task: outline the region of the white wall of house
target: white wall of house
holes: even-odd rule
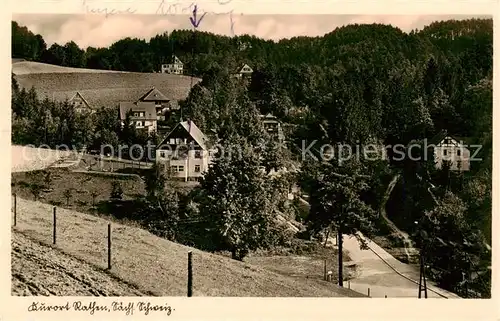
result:
[[[204,172],[208,170],[210,159],[208,151],[202,150],[189,150],[186,157],[179,159],[174,159],[171,157],[175,156],[175,152],[168,150],[156,150],[156,158],[157,162],[162,163],[166,166],[170,166],[172,170],[172,176],[186,180],[194,178],[201,178]]]
[[[435,160],[436,168],[442,168],[443,161],[451,161],[451,170],[455,170],[468,171],[470,168],[470,151],[462,144],[451,137],[447,137],[437,145],[434,149],[434,156]]]
[[[163,64],[161,67],[161,71],[162,73],[177,74],[182,74],[183,72],[183,65],[181,64]]]

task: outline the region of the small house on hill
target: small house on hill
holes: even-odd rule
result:
[[[62,92],[52,93],[52,95],[45,94],[39,95],[43,98],[47,98],[54,101],[61,102],[69,102],[70,105],[74,107],[75,112],[80,113],[91,113],[95,112],[95,106],[89,102],[89,101],[81,92],[77,91],[71,91],[67,92]]]
[[[468,171],[470,168],[470,152],[463,138],[454,137],[443,130],[432,138],[427,142],[427,147],[433,154],[436,168],[442,168],[444,162],[447,161],[450,163],[450,169],[457,171]]]
[[[246,64],[242,65],[234,75],[233,73],[233,77],[239,79],[250,77],[252,76],[253,70],[251,67]]]
[[[161,67],[161,72],[164,73],[175,74],[179,75],[183,74],[183,65],[182,61],[176,56],[174,55],[173,54],[171,63],[167,64],[162,64]]]
[[[80,92],[76,92],[74,96],[68,101],[74,106],[75,112],[80,113],[90,112],[90,113],[94,112],[94,111],[90,105]]]
[[[208,138],[204,134],[191,120],[178,123],[159,145],[156,151],[156,162],[166,169],[170,169],[172,176],[185,181],[194,180],[199,180],[208,168],[211,161],[211,152]]]

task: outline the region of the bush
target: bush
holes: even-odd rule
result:
[[[112,184],[111,199],[114,200],[121,200],[123,197],[123,190],[120,183],[117,181],[113,181]]]

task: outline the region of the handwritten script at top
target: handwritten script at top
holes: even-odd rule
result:
[[[229,10],[224,12],[205,11],[199,8],[197,4],[193,2],[188,4],[184,1],[178,1],[162,0],[159,5],[156,11],[156,14],[163,15],[187,14],[193,12],[201,13],[204,18],[205,14],[222,15],[228,15],[230,23],[231,32],[234,36],[234,9]],[[217,0],[217,3],[222,6],[229,4],[233,0]],[[194,27],[197,28],[199,23]],[[201,22],[201,19],[198,21]],[[193,23],[193,21],[190,22]]]
[[[166,15],[189,14],[196,12],[202,16],[200,17],[193,26],[196,28],[199,26],[202,19],[206,14],[213,15],[228,15],[232,34],[234,35],[234,9],[219,12],[211,11],[205,11],[198,5],[194,2],[189,3],[189,2],[178,0],[161,0],[154,13],[158,15]],[[82,0],[82,6],[85,13],[92,14],[101,14],[107,17],[114,15],[129,14],[133,14],[137,13],[137,8],[131,7],[123,9],[117,9],[113,8],[92,6],[87,0]],[[220,6],[227,6],[234,0],[217,0],[217,4]],[[193,25],[192,16],[189,19]]]

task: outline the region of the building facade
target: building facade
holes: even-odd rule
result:
[[[183,64],[181,60],[176,56],[172,56],[172,63],[168,64],[162,64],[161,67],[161,72],[164,73],[175,74],[179,75],[183,74]]]
[[[169,169],[171,177],[186,181],[195,180],[199,180],[208,169],[212,159],[212,152],[209,147],[209,142],[207,138],[199,128],[191,120],[178,123],[159,145],[156,151],[156,162],[165,170]]]
[[[458,171],[466,171],[470,170],[470,152],[463,139],[457,138],[450,135],[445,131],[443,131],[431,139],[428,145],[429,148],[433,153],[435,165],[438,169],[442,168],[445,161],[449,162],[451,170]]]
[[[158,128],[157,122],[165,119],[173,109],[177,108],[178,106],[157,89],[154,86],[143,95],[135,102],[120,102],[119,106],[120,112],[120,118],[123,126],[128,113],[130,113],[130,121],[134,124],[136,129],[148,131],[146,132],[150,133],[157,130]]]

